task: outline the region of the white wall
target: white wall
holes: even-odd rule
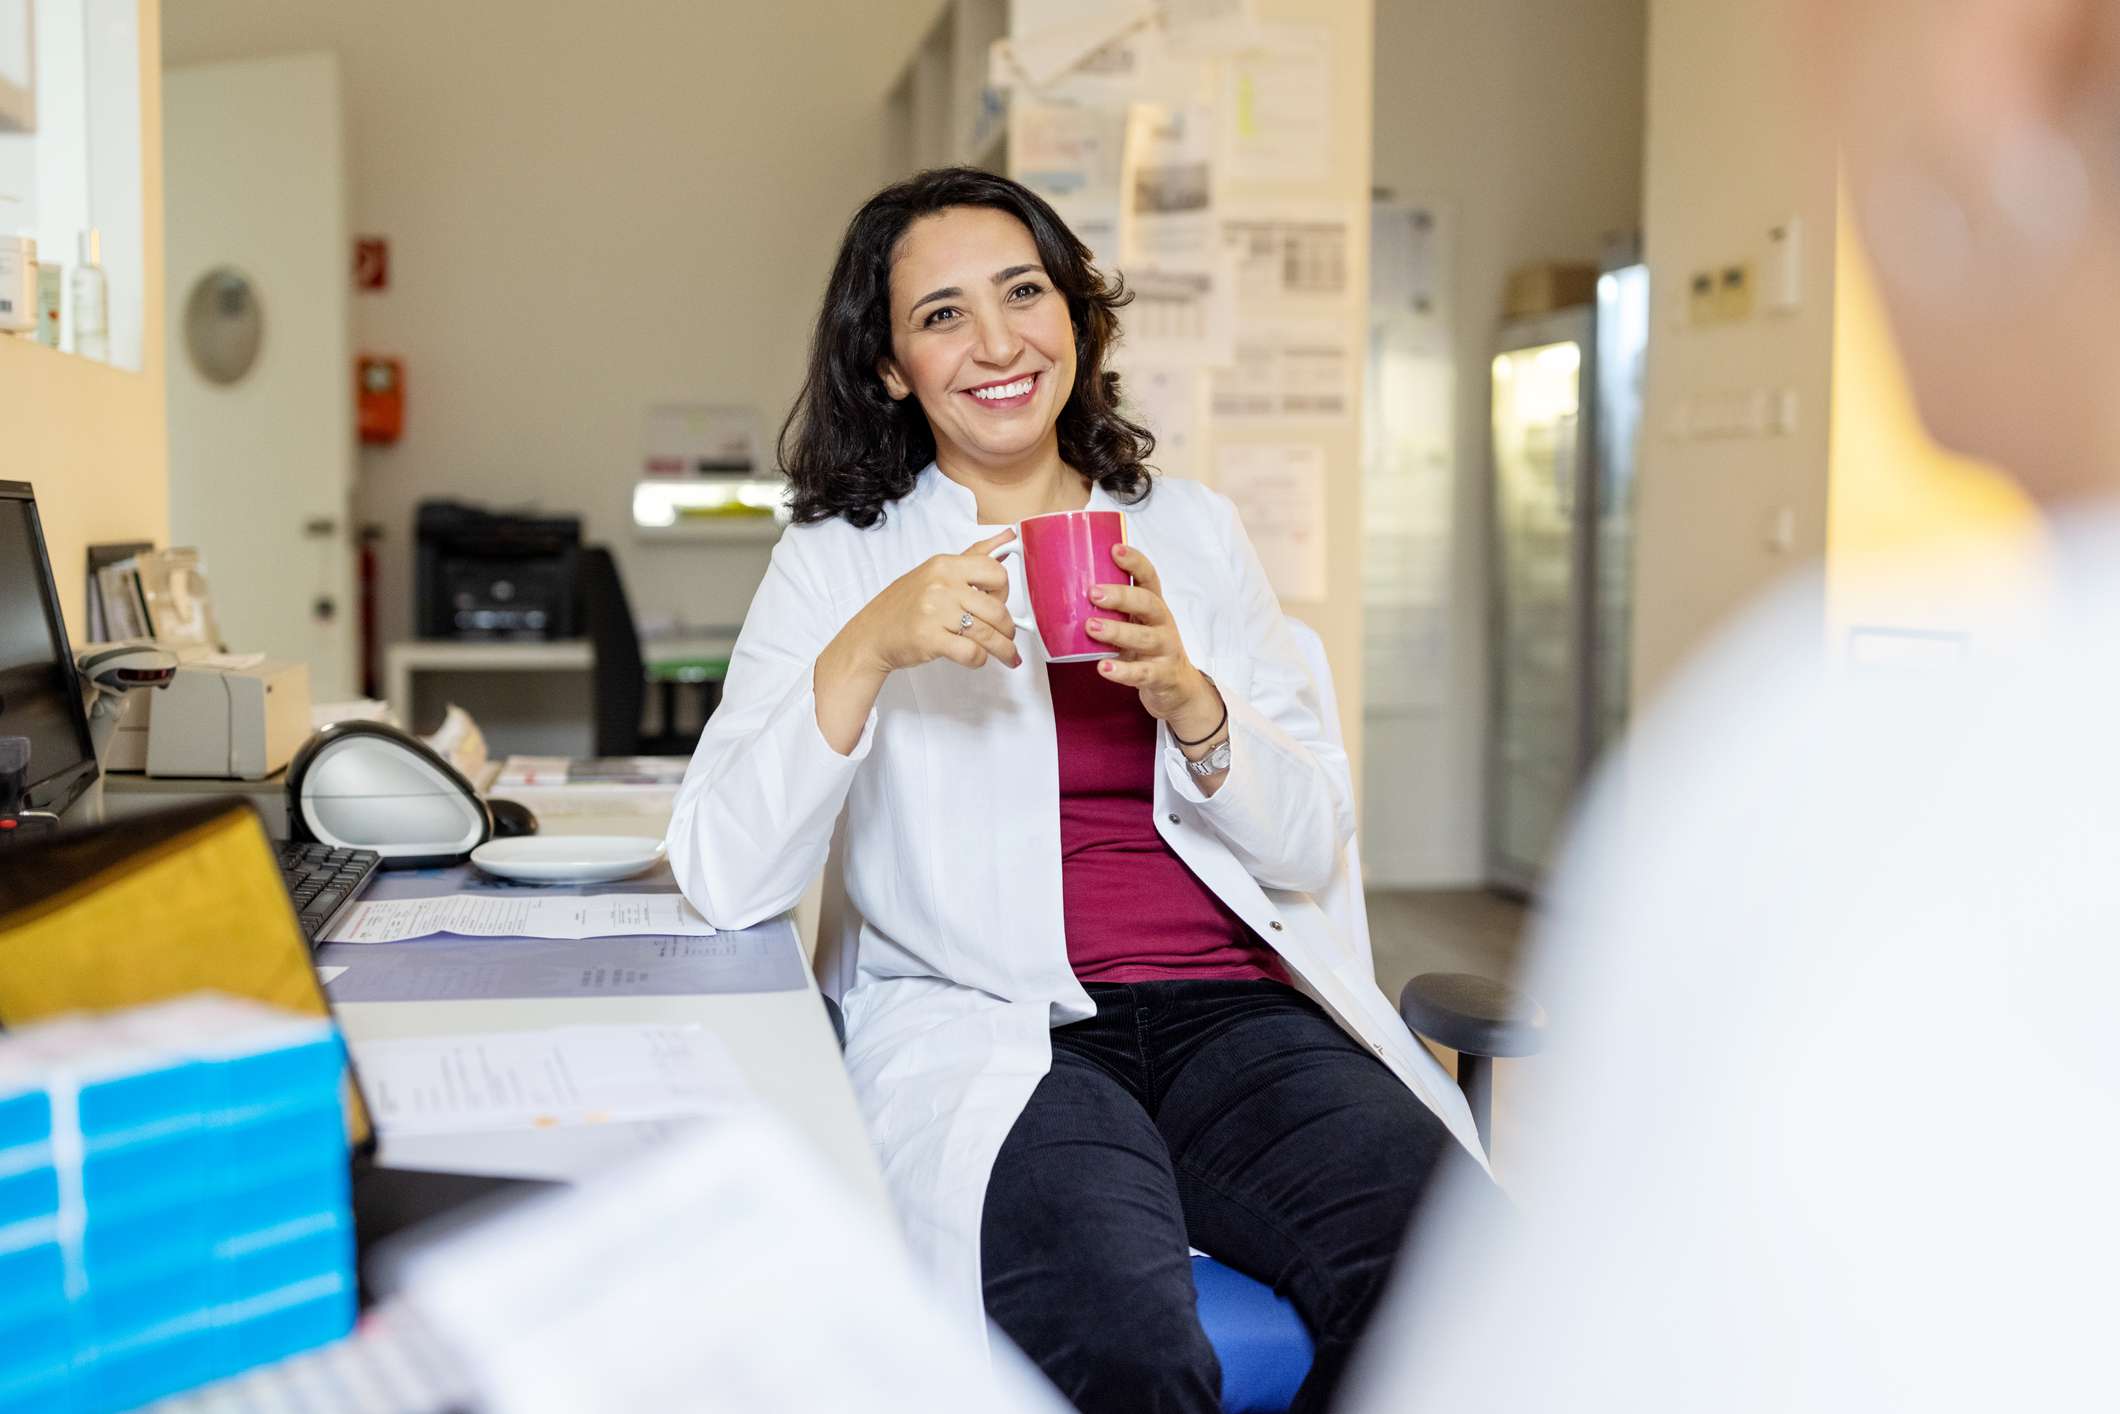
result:
[[[358,349],[406,359],[406,434],[395,448],[363,450],[355,496],[360,513],[384,527],[379,602],[384,642],[410,635],[410,524],[417,501],[438,494],[582,513],[587,533],[620,553],[637,613],[711,621],[739,616],[765,563],[765,551],[633,543],[628,502],[645,404],[673,401],[752,403],[774,429],[798,385],[816,304],[845,219],[884,176],[884,90],[938,7],[938,0],[790,0],[766,5],[680,4],[527,5],[506,1],[187,0],[171,9],[161,52],[169,65],[324,49],[338,53],[345,81],[352,227],[391,240],[392,289],[353,300]]]
[[[12,338],[0,339],[0,477],[34,483],[64,614],[78,645],[84,632],[83,570],[88,543],[144,539],[167,544],[167,489],[162,341],[162,187],[160,73],[156,65],[159,0],[140,0],[138,11],[140,66],[139,109],[144,302],[142,371],[119,370]]]
[[[1509,269],[1534,260],[1597,260],[1605,232],[1634,230],[1641,224],[1645,0],[1480,0],[1479,4],[1376,0],[1374,181],[1398,199],[1442,204],[1455,216],[1455,343],[1458,367],[1448,679],[1439,710],[1370,718],[1363,825],[1365,868],[1373,886],[1469,885],[1483,878],[1484,778],[1487,689],[1489,367]]]
[[[1825,544],[1835,285],[1836,171],[1834,151],[1812,118],[1784,7],[1750,0],[1651,0],[1648,122],[1645,191],[1647,246],[1657,311],[1649,348],[1639,484],[1634,692],[1638,707],[1745,601],[1798,564],[1821,554]],[[1695,328],[1673,327],[1689,271],[1766,258],[1768,230],[1794,216],[1804,225],[1804,299],[1793,315],[1759,314],[1741,323]],[[1790,389],[1797,395],[1797,427],[1789,436],[1687,440],[1672,435],[1674,419],[1693,401],[1753,388]],[[1770,531],[1785,511],[1789,519],[1786,549],[1770,544]]]

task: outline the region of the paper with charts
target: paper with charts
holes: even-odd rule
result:
[[[333,930],[327,941],[339,943],[385,943],[448,934],[471,937],[582,939],[630,935],[711,936],[716,930],[679,894],[618,893],[575,896],[540,893],[461,893],[429,898],[364,900],[356,904]]]

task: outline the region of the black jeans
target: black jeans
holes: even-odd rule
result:
[[[1095,1411],[1218,1411],[1221,1371],[1198,1320],[1187,1245],[1195,1245],[1289,1297],[1313,1334],[1317,1358],[1293,1408],[1322,1410],[1381,1294],[1412,1217],[1441,1162],[1457,1147],[1445,1128],[1379,1061],[1301,993],[1275,982],[1172,981],[1089,986],[1097,1016],[1053,1030],[1053,1063],[999,1151],[985,1201],[982,1225],[983,1288],[988,1314],[1085,1414]]]

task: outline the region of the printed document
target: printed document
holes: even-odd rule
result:
[[[750,1093],[728,1048],[697,1025],[571,1025],[539,1031],[380,1039],[353,1043],[353,1060],[376,1123],[386,1136],[532,1129],[713,1114],[744,1106]]]
[[[716,930],[679,894],[619,893],[572,897],[537,892],[520,894],[457,894],[425,899],[363,900],[353,907],[325,941],[343,943],[383,943],[448,934],[473,937],[582,939],[644,934],[710,937]]]

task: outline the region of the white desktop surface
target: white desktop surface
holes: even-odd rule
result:
[[[793,991],[668,997],[616,997],[344,1003],[333,1007],[358,1060],[359,1043],[375,1039],[540,1029],[570,1024],[698,1024],[725,1044],[764,1106],[814,1145],[830,1170],[888,1221],[889,1205],[818,990],[805,969],[805,987]],[[586,1173],[628,1152],[639,1140],[632,1126],[608,1125],[514,1133],[419,1136],[381,1144],[381,1162],[395,1166],[537,1177],[568,1177]],[[558,813],[544,825],[546,834],[659,834],[666,828],[671,791],[653,791],[622,814]],[[564,797],[567,788],[507,793],[536,809],[545,797]]]

